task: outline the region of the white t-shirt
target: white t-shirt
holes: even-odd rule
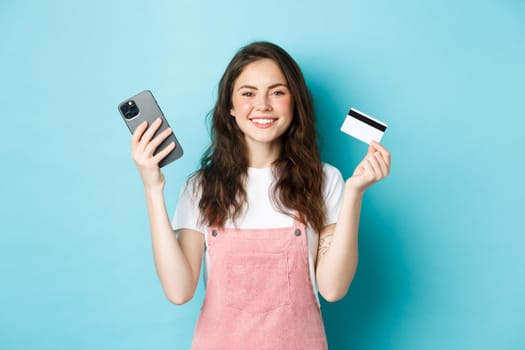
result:
[[[245,229],[251,229],[291,227],[294,223],[292,218],[278,211],[277,206],[272,202],[270,191],[273,181],[272,167],[266,168],[248,168],[248,173],[246,186],[247,204],[239,217],[234,223],[227,221],[224,226]],[[173,230],[188,229],[198,231],[206,236],[208,227],[199,225],[199,191],[195,189],[195,184],[193,180],[188,180],[181,194],[172,221]],[[323,167],[325,178],[323,193],[327,211],[326,224],[331,224],[336,222],[339,213],[344,187],[344,182],[340,170],[324,162]],[[318,292],[314,268],[317,255],[319,236],[309,224],[306,230],[309,252],[309,265],[313,291],[316,296]],[[209,267],[209,258],[206,253],[205,261],[204,280],[206,284]]]

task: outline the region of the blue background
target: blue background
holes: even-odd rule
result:
[[[287,49],[301,65],[315,98],[323,157],[348,176],[366,151],[366,146],[338,131],[349,107],[354,107],[390,124],[383,141],[393,154],[392,176],[369,190],[364,200],[360,238],[360,265],[351,289],[343,302],[322,305],[331,349],[525,349],[525,269],[523,224],[524,162],[525,2],[520,0],[478,1],[223,1],[3,1],[0,6],[0,90],[1,122],[0,349],[187,349],[203,296],[202,284],[192,302],[178,308],[164,298],[154,269],[146,210],[139,176],[130,157],[129,133],[115,108],[120,101],[146,88],[153,91],[185,149],[185,157],[165,169],[168,211],[173,213],[180,189],[188,174],[195,170],[209,139],[205,117],[213,105],[218,81],[228,61],[239,47],[253,40],[271,40]]]

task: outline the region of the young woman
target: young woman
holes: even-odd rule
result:
[[[154,149],[170,134],[170,129],[152,138],[160,123],[160,119],[149,126],[144,124],[137,128],[132,138],[132,155],[144,183],[156,268],[165,294],[174,304],[183,304],[191,299],[197,287],[203,255],[205,262],[206,295],[195,331],[192,349],[327,349],[327,343],[317,296],[318,292],[328,301],[336,301],[344,297],[354,276],[358,258],[358,227],[363,193],[369,186],[387,176],[390,168],[390,154],[381,144],[371,143],[368,153],[345,183],[338,169],[321,162],[317,146],[313,102],[298,65],[282,48],[267,42],[255,42],[240,49],[228,66],[220,82],[217,101],[212,113],[212,142],[201,162],[201,167],[188,181],[182,193],[172,223],[168,216],[163,195],[165,180],[157,163],[173,149],[174,145],[153,156]]]

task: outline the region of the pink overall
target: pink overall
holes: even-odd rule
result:
[[[303,224],[294,221],[294,227],[273,229],[227,229],[209,228],[207,235],[207,250],[210,264],[205,298],[197,324],[191,349],[196,350],[263,350],[277,349],[292,350],[296,349],[321,350],[327,349],[327,343],[321,315],[311,284],[308,263],[308,253],[305,228]]]

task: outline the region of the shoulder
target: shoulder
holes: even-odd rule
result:
[[[339,169],[332,165],[327,163],[322,163],[323,167],[323,170],[325,178],[325,182],[328,183],[332,181],[338,181],[343,179],[342,175]]]
[[[190,176],[183,185],[174,215],[171,222],[173,230],[188,229],[203,233],[205,232],[205,227],[200,222],[199,199],[201,191],[199,190],[198,179],[194,176]]]
[[[344,181],[341,173],[339,169],[327,163],[323,163],[324,179],[323,190],[323,194],[325,199],[330,198],[339,198],[343,190],[344,186]]]
[[[323,196],[325,201],[327,217],[326,220],[326,224],[331,224],[336,222],[340,208],[344,190],[344,181],[341,173],[339,169],[327,163],[323,163],[323,168],[325,176],[323,187]]]

